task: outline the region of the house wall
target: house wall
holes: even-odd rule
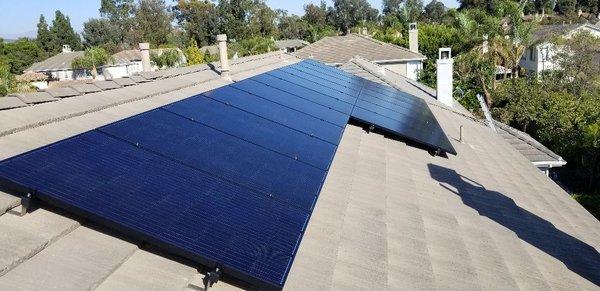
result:
[[[116,66],[104,67],[102,70],[103,75],[108,78],[118,78],[127,77],[142,71],[142,65],[141,61],[138,61],[127,64],[117,65]]]
[[[527,49],[520,60],[520,65],[529,73],[540,73],[546,70],[553,70],[558,68],[556,57],[560,49],[560,48],[548,42],[544,42]],[[589,32],[596,37],[600,37],[600,30],[590,28],[586,26],[585,26],[573,31],[565,37],[570,38],[574,34],[584,30]]]
[[[384,63],[381,64],[383,67],[399,74],[413,80],[417,80],[418,76],[418,72],[422,69],[422,61],[408,61],[406,62]]]
[[[52,79],[58,80],[59,81],[72,80],[76,80],[91,79],[92,78],[91,73],[90,73],[86,70],[78,70],[67,69],[63,70],[51,71],[49,73]]]

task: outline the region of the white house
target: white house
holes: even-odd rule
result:
[[[91,79],[92,77],[91,73],[87,70],[79,69],[75,70],[71,68],[71,63],[75,58],[83,56],[84,52],[82,51],[72,51],[69,45],[63,45],[62,52],[43,61],[35,63],[25,70],[25,73],[30,72],[42,73],[47,75],[50,81],[78,80],[83,79]]]
[[[117,53],[112,56],[113,59],[111,64],[103,66],[102,71],[105,78],[108,79],[126,77],[143,71],[142,53],[140,49],[134,49],[130,50],[125,50]],[[183,53],[180,49],[176,49],[180,57],[179,65],[186,63],[186,59]],[[166,49],[151,49],[149,54],[161,55]],[[159,69],[155,65],[151,65],[151,70],[154,71]]]
[[[520,61],[520,66],[525,69],[528,73],[539,73],[546,70],[554,70],[558,65],[554,57],[555,57],[559,49],[551,42],[553,37],[558,36],[562,36],[569,38],[576,33],[583,31],[588,31],[595,36],[600,37],[600,26],[587,23],[585,24],[579,24],[545,25],[538,28],[533,34],[533,45],[526,50]]]

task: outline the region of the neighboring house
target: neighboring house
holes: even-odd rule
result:
[[[91,73],[87,70],[79,69],[76,70],[72,69],[71,64],[75,58],[83,56],[84,52],[82,51],[72,51],[69,45],[64,45],[61,53],[58,54],[40,62],[35,63],[25,70],[25,72],[32,72],[43,73],[47,75],[50,81],[76,80],[81,79],[91,79],[92,77]]]
[[[310,215],[293,208],[299,217],[309,217],[295,246],[278,244],[272,238],[287,234],[270,228],[242,235],[225,228],[215,228],[224,222],[253,227],[257,215],[263,223],[290,225],[275,212],[233,202],[269,199],[274,210],[289,204],[267,192],[247,194],[215,173],[185,168],[214,182],[208,190],[198,185],[193,191],[211,191],[197,200],[194,193],[177,192],[190,182],[184,175],[173,186],[160,185],[130,205],[120,199],[130,194],[113,187],[113,205],[94,204],[89,206],[110,213],[119,213],[133,221],[145,220],[118,209],[143,204],[160,190],[166,196],[162,203],[145,209],[149,222],[181,221],[180,227],[196,226],[206,231],[201,236],[213,238],[217,245],[232,247],[225,255],[236,263],[242,254],[255,260],[286,263],[285,290],[400,290],[404,289],[505,290],[531,289],[594,290],[600,285],[599,222],[501,137],[480,122],[434,102],[424,102],[456,150],[458,155],[438,156],[393,134],[370,130],[368,125],[343,121],[339,145],[329,145],[335,153],[330,167],[321,176],[323,183]],[[397,90],[379,87],[335,68],[312,69],[309,61],[300,65],[307,75],[328,74],[328,78],[290,78],[283,80],[273,76],[280,67],[297,64],[301,59],[279,52],[233,60],[226,78],[219,73],[220,66],[206,64],[154,72],[155,79],[119,78],[120,88],[70,96],[57,94],[59,100],[4,111],[0,115],[0,161],[151,110],[185,124],[176,139],[168,134],[173,123],[162,123],[160,130],[151,130],[142,122],[139,129],[112,132],[116,135],[132,133],[149,142],[131,142],[126,152],[90,145],[90,150],[132,158],[82,162],[69,160],[77,170],[101,165],[97,174],[107,179],[101,181],[78,175],[65,175],[69,164],[33,166],[20,174],[48,171],[56,177],[42,182],[59,187],[91,185],[77,197],[92,197],[116,182],[133,189],[157,184],[151,178],[140,183],[127,172],[113,176],[112,168],[149,162],[147,169],[157,179],[172,173],[156,172],[151,161],[159,160],[172,165],[163,153],[178,142],[190,146],[182,153],[192,164],[208,158],[207,166],[224,166],[226,178],[235,183],[241,174],[257,179],[273,171],[245,172],[271,161],[257,160],[255,153],[265,153],[308,170],[314,168],[303,161],[307,156],[281,154],[237,137],[239,133],[260,141],[308,149],[281,138],[280,132],[313,137],[311,144],[325,142],[300,130],[308,129],[298,120],[314,120],[321,114],[327,117],[343,116],[327,105],[306,114],[298,105],[329,102],[342,108],[348,105],[332,96],[358,96],[359,91],[336,91],[346,82],[383,90],[381,97],[392,93],[400,104],[407,105]],[[79,216],[71,209],[60,209],[37,200],[35,209],[21,217],[12,214],[21,203],[20,193],[0,191],[0,290],[204,290],[203,273],[221,264],[209,261],[205,267],[196,260],[185,259],[156,244],[98,221],[93,215]],[[216,96],[211,102],[222,102],[216,118],[185,118],[158,107],[192,97],[207,102],[201,94],[223,86],[243,87],[228,92],[240,92],[245,98],[218,99],[236,96]],[[223,268],[224,277],[209,290],[250,289],[249,283],[231,278],[228,268]],[[238,217],[226,217],[216,212],[208,199],[224,192],[223,204],[239,207]],[[266,107],[250,104],[283,104],[267,118],[257,119],[253,112]],[[270,101],[243,92],[257,87],[269,92]],[[178,220],[191,207],[204,207],[192,220]],[[132,157],[150,145],[163,146],[161,153],[148,151],[138,158]],[[241,173],[226,167],[239,160],[248,163]],[[297,250],[292,260],[276,250],[285,247]],[[252,152],[237,151],[235,155],[229,155],[239,144],[253,148]],[[277,126],[277,131],[264,130],[276,125],[276,120],[284,120],[289,126]],[[273,181],[281,182],[288,171],[274,174]],[[187,241],[201,250],[208,246],[196,244],[197,235]],[[179,210],[167,213],[162,205],[177,206]],[[221,141],[234,139],[236,143],[226,148]],[[411,84],[406,93],[423,89]],[[291,176],[301,185],[305,176]],[[198,127],[211,135],[196,135]],[[318,161],[322,152],[308,156]],[[256,272],[269,272],[267,268],[255,268]],[[153,229],[166,234],[169,229]],[[458,137],[461,126],[465,136]]]
[[[130,76],[143,71],[142,60],[142,52],[138,49],[134,49],[130,50],[125,50],[117,53],[112,56],[113,62],[102,67],[102,72],[106,79],[119,78]],[[166,50],[172,50],[175,48],[168,48],[166,49],[151,49],[150,54],[160,55]],[[187,62],[186,57],[180,49],[176,49],[180,56],[180,60],[178,66]],[[154,64],[151,70],[159,70]]]
[[[406,48],[391,44],[378,41],[370,37],[356,34],[351,34],[344,36],[336,36],[326,37],[301,49],[296,52],[296,56],[305,59],[313,59],[335,66],[340,66],[356,56],[360,56],[366,59],[411,79],[416,80],[418,76],[418,72],[422,69],[423,61],[427,58],[418,52],[418,44],[413,51]]]
[[[540,73],[546,70],[552,70],[558,67],[557,60],[554,59],[559,49],[552,42],[552,38],[559,36],[562,36],[568,38],[574,34],[585,30],[590,32],[594,36],[600,37],[600,26],[599,26],[588,23],[584,24],[569,24],[547,25],[541,26],[534,31],[532,38],[533,45],[527,48],[520,61],[520,66],[525,69],[528,73]]]
[[[16,80],[22,82],[27,82],[38,89],[42,90],[48,88],[48,80],[49,78],[47,74],[41,72],[27,71],[22,74],[15,77]]]
[[[303,40],[297,39],[287,39],[285,40],[279,40],[275,41],[275,45],[281,50],[284,52],[289,53],[293,53],[302,48],[310,44],[309,42]]]
[[[360,57],[356,57],[351,60],[340,67],[343,70],[352,74],[383,84],[390,86],[423,99],[431,105],[436,106],[444,106],[436,100],[436,90],[416,81],[411,80],[392,71]],[[518,151],[540,170],[549,175],[550,169],[563,166],[567,163],[563,158],[556,154],[527,134],[502,123],[495,121],[495,123],[498,134]],[[454,101],[453,110],[455,113],[474,120],[476,119],[468,110],[461,106],[458,102]]]

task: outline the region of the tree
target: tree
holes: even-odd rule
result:
[[[255,38],[244,39],[232,45],[232,50],[238,53],[241,57],[246,56],[260,54],[264,53],[278,50],[278,49],[273,40],[269,38],[263,37],[253,37]]]
[[[557,0],[554,9],[557,13],[565,15],[570,15],[575,13],[577,4],[577,0]]]
[[[117,32],[118,28],[111,23],[108,19],[91,19],[83,24],[83,28],[82,35],[85,45],[89,47],[100,46],[110,51],[112,49],[116,48],[119,43],[120,45],[120,32]]]
[[[157,46],[167,43],[169,34],[171,33],[172,29],[173,14],[167,10],[167,7],[164,0],[139,0],[139,6],[134,9],[135,28],[140,34],[143,41],[148,42]]]
[[[218,32],[219,21],[217,8],[214,4],[208,1],[200,0],[179,0],[173,9],[178,24],[183,27],[188,35],[188,39],[191,38],[195,39],[198,44],[203,45],[208,45],[214,42],[214,38]],[[233,37],[230,34],[229,37]]]
[[[304,6],[305,13],[303,19],[311,25],[322,26],[320,27],[327,25],[327,6],[325,1],[321,1],[319,5],[317,5],[310,3]]]
[[[74,50],[81,50],[81,41],[79,35],[76,33],[71,25],[69,17],[65,16],[61,11],[57,10],[55,13],[55,18],[52,25],[50,31],[52,34],[58,45],[59,46],[54,47],[54,53],[60,52],[60,48],[64,45],[68,45]]]
[[[196,39],[191,39],[190,44],[187,48],[186,47],[185,54],[187,59],[188,65],[193,65],[200,64],[204,62],[204,55],[200,50],[195,40]]]
[[[365,21],[375,21],[378,16],[378,11],[374,8],[365,0],[334,0],[334,5],[333,10],[336,27],[341,30],[343,34],[348,34],[350,29],[351,28]]]
[[[102,17],[107,19],[116,27],[117,27],[119,43],[127,43],[131,45],[136,45],[130,39],[132,35],[136,35],[132,31],[135,25],[133,16],[135,12],[136,6],[134,0],[101,0],[101,6],[99,10]]]
[[[8,66],[9,70],[12,74],[22,74],[24,69],[26,69],[34,63],[42,60],[46,57],[46,53],[40,48],[37,42],[26,38],[22,38],[14,42],[5,44],[4,44],[0,54],[4,58],[4,63]]]
[[[56,40],[54,36],[50,31],[47,23],[43,14],[39,17],[39,22],[37,25],[37,36],[36,40],[38,44],[38,46],[42,49],[47,53],[51,53],[57,51],[59,45]]]
[[[83,56],[75,58],[70,66],[74,69],[83,69],[90,70],[92,75],[95,80],[97,76],[98,68],[112,61],[109,53],[105,49],[98,47],[91,47],[85,51]]]
[[[281,39],[304,39],[308,38],[310,28],[308,22],[298,16],[294,15],[289,16],[283,12],[280,16],[278,20],[278,28]]]
[[[253,2],[249,7],[247,14],[248,23],[249,35],[243,37],[253,37],[257,36],[268,37],[273,36],[276,32],[277,27],[275,21],[277,17],[277,13],[270,8],[263,0],[258,0]]]
[[[406,2],[401,11],[400,16],[401,20],[404,20],[405,23],[416,22],[417,22],[423,13],[423,1],[421,0],[406,0]]]
[[[256,4],[251,0],[220,0],[217,6],[219,21],[219,28],[221,32],[227,33],[230,39],[235,40],[244,38],[250,34],[247,21],[252,6]]]
[[[443,17],[445,14],[447,9],[443,3],[439,1],[435,0],[432,0],[430,3],[425,6],[425,11],[423,16],[427,21],[432,22],[436,22],[438,23],[442,21]]]
[[[7,63],[5,59],[1,58],[0,59],[0,96],[6,96],[10,91],[12,86],[13,80],[14,82],[13,76],[10,72],[10,67]]]
[[[180,52],[176,49],[171,48],[167,48],[158,53],[151,53],[151,60],[157,67],[161,69],[166,68],[171,68],[176,66],[181,63],[181,59]]]
[[[383,11],[382,11],[384,15],[399,15],[402,9],[402,5],[404,1],[405,0],[384,0],[383,3]]]

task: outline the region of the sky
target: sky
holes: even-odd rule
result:
[[[23,36],[35,37],[37,29],[37,25],[40,14],[44,14],[48,23],[50,23],[54,17],[54,11],[60,10],[65,14],[70,17],[72,24],[76,31],[82,31],[83,23],[90,18],[99,17],[100,0],[0,0],[0,37],[11,39]],[[303,6],[308,3],[319,3],[319,0],[266,0],[267,4],[274,9],[284,9],[292,14],[303,15]],[[448,7],[458,7],[456,0],[440,0]],[[382,6],[382,0],[367,0],[376,8],[381,10]],[[332,0],[327,0],[328,5],[332,5]],[[172,0],[166,0],[167,3],[172,3]],[[428,0],[423,1],[427,4]]]

